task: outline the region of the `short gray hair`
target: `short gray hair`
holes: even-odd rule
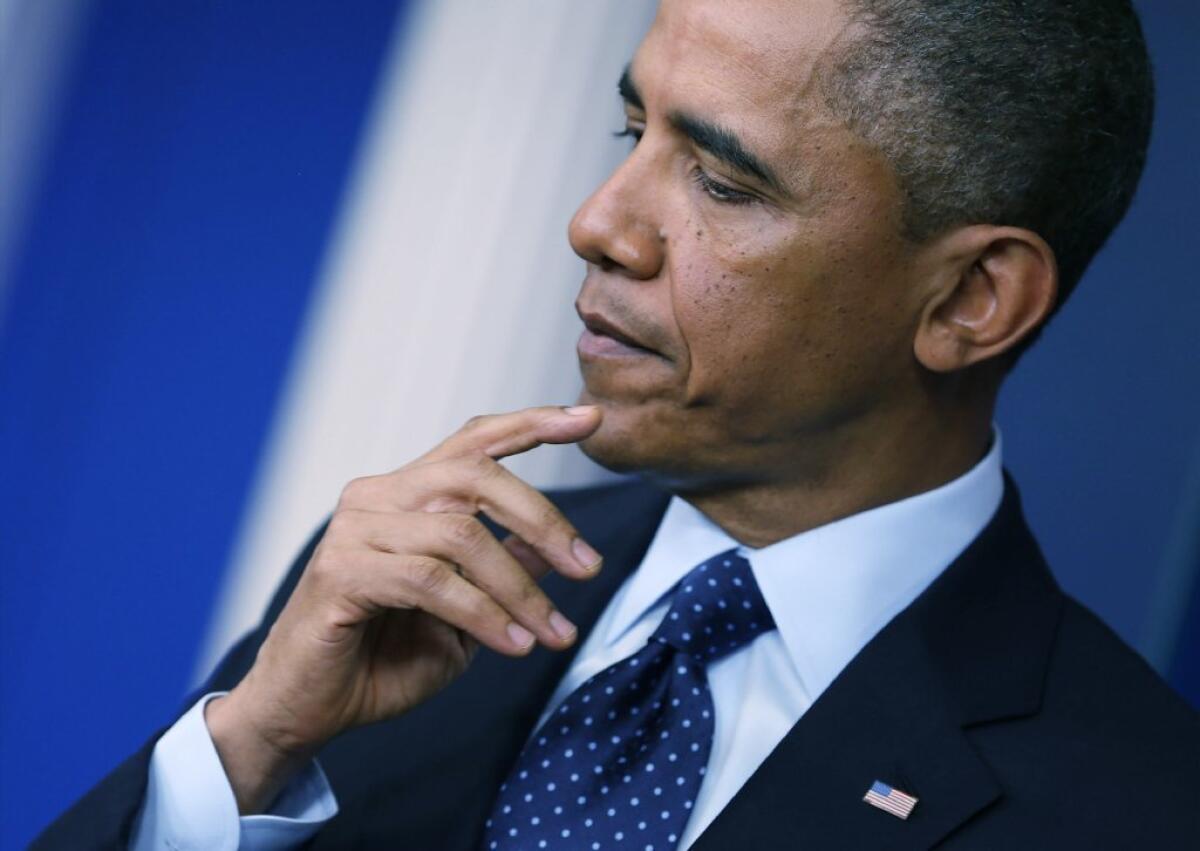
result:
[[[1054,249],[1060,269],[1060,306],[1129,207],[1144,165],[1153,114],[1152,70],[1138,19],[1128,0],[846,0],[858,33],[842,50],[826,80],[826,95],[833,110],[890,161],[905,198],[904,218],[909,237],[920,241],[959,225],[984,223],[1024,227],[1038,233]]]

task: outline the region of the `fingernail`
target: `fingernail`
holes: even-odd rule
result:
[[[596,409],[596,405],[580,405],[563,408],[564,412],[570,415],[577,416],[587,415]]]
[[[572,553],[582,568],[590,573],[597,571],[602,560],[602,556],[582,539],[577,537],[572,544]]]
[[[535,636],[529,631],[520,625],[514,622],[510,622],[507,627],[508,634],[513,643],[520,649],[525,649],[533,643]]]
[[[549,617],[549,622],[552,629],[561,639],[566,640],[572,637],[576,631],[575,627],[567,618],[557,611],[553,611]]]

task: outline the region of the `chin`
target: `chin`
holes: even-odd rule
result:
[[[597,464],[615,473],[641,475],[672,490],[694,479],[706,479],[712,472],[702,459],[694,457],[697,442],[687,437],[687,429],[666,412],[645,409],[640,406],[626,407],[592,397],[585,393],[580,400],[580,404],[598,404],[604,409],[604,417],[598,430],[578,444],[583,453]]]
[[[659,406],[625,402],[602,393],[597,393],[585,386],[579,397],[578,404],[599,405],[604,413],[598,430],[578,444],[583,453],[594,462],[613,472],[624,474],[633,473],[645,474],[653,471],[670,458],[673,449],[677,453],[679,446],[672,447],[669,439],[672,429],[663,425],[671,419],[669,412],[652,409]]]
[[[619,419],[608,406],[604,406],[604,419],[597,431],[577,444],[582,452],[594,462],[615,473],[646,473],[653,467],[653,452],[648,452],[645,437],[636,427],[631,429],[613,421]]]
[[[600,466],[614,473],[623,474],[647,474],[654,467],[645,456],[625,441],[621,440],[610,441],[597,434],[586,439],[578,444],[583,454]]]

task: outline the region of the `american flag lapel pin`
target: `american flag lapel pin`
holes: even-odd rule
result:
[[[908,818],[918,801],[916,797],[894,788],[879,780],[875,780],[870,788],[863,797],[864,802],[904,820]]]

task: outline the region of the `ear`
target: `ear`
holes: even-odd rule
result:
[[[956,229],[933,245],[932,291],[926,304],[914,340],[914,352],[919,362],[933,372],[952,372],[995,357],[1013,348],[1049,317],[1057,297],[1058,273],[1054,255],[1047,243],[1032,231],[1018,228],[980,225]]]

